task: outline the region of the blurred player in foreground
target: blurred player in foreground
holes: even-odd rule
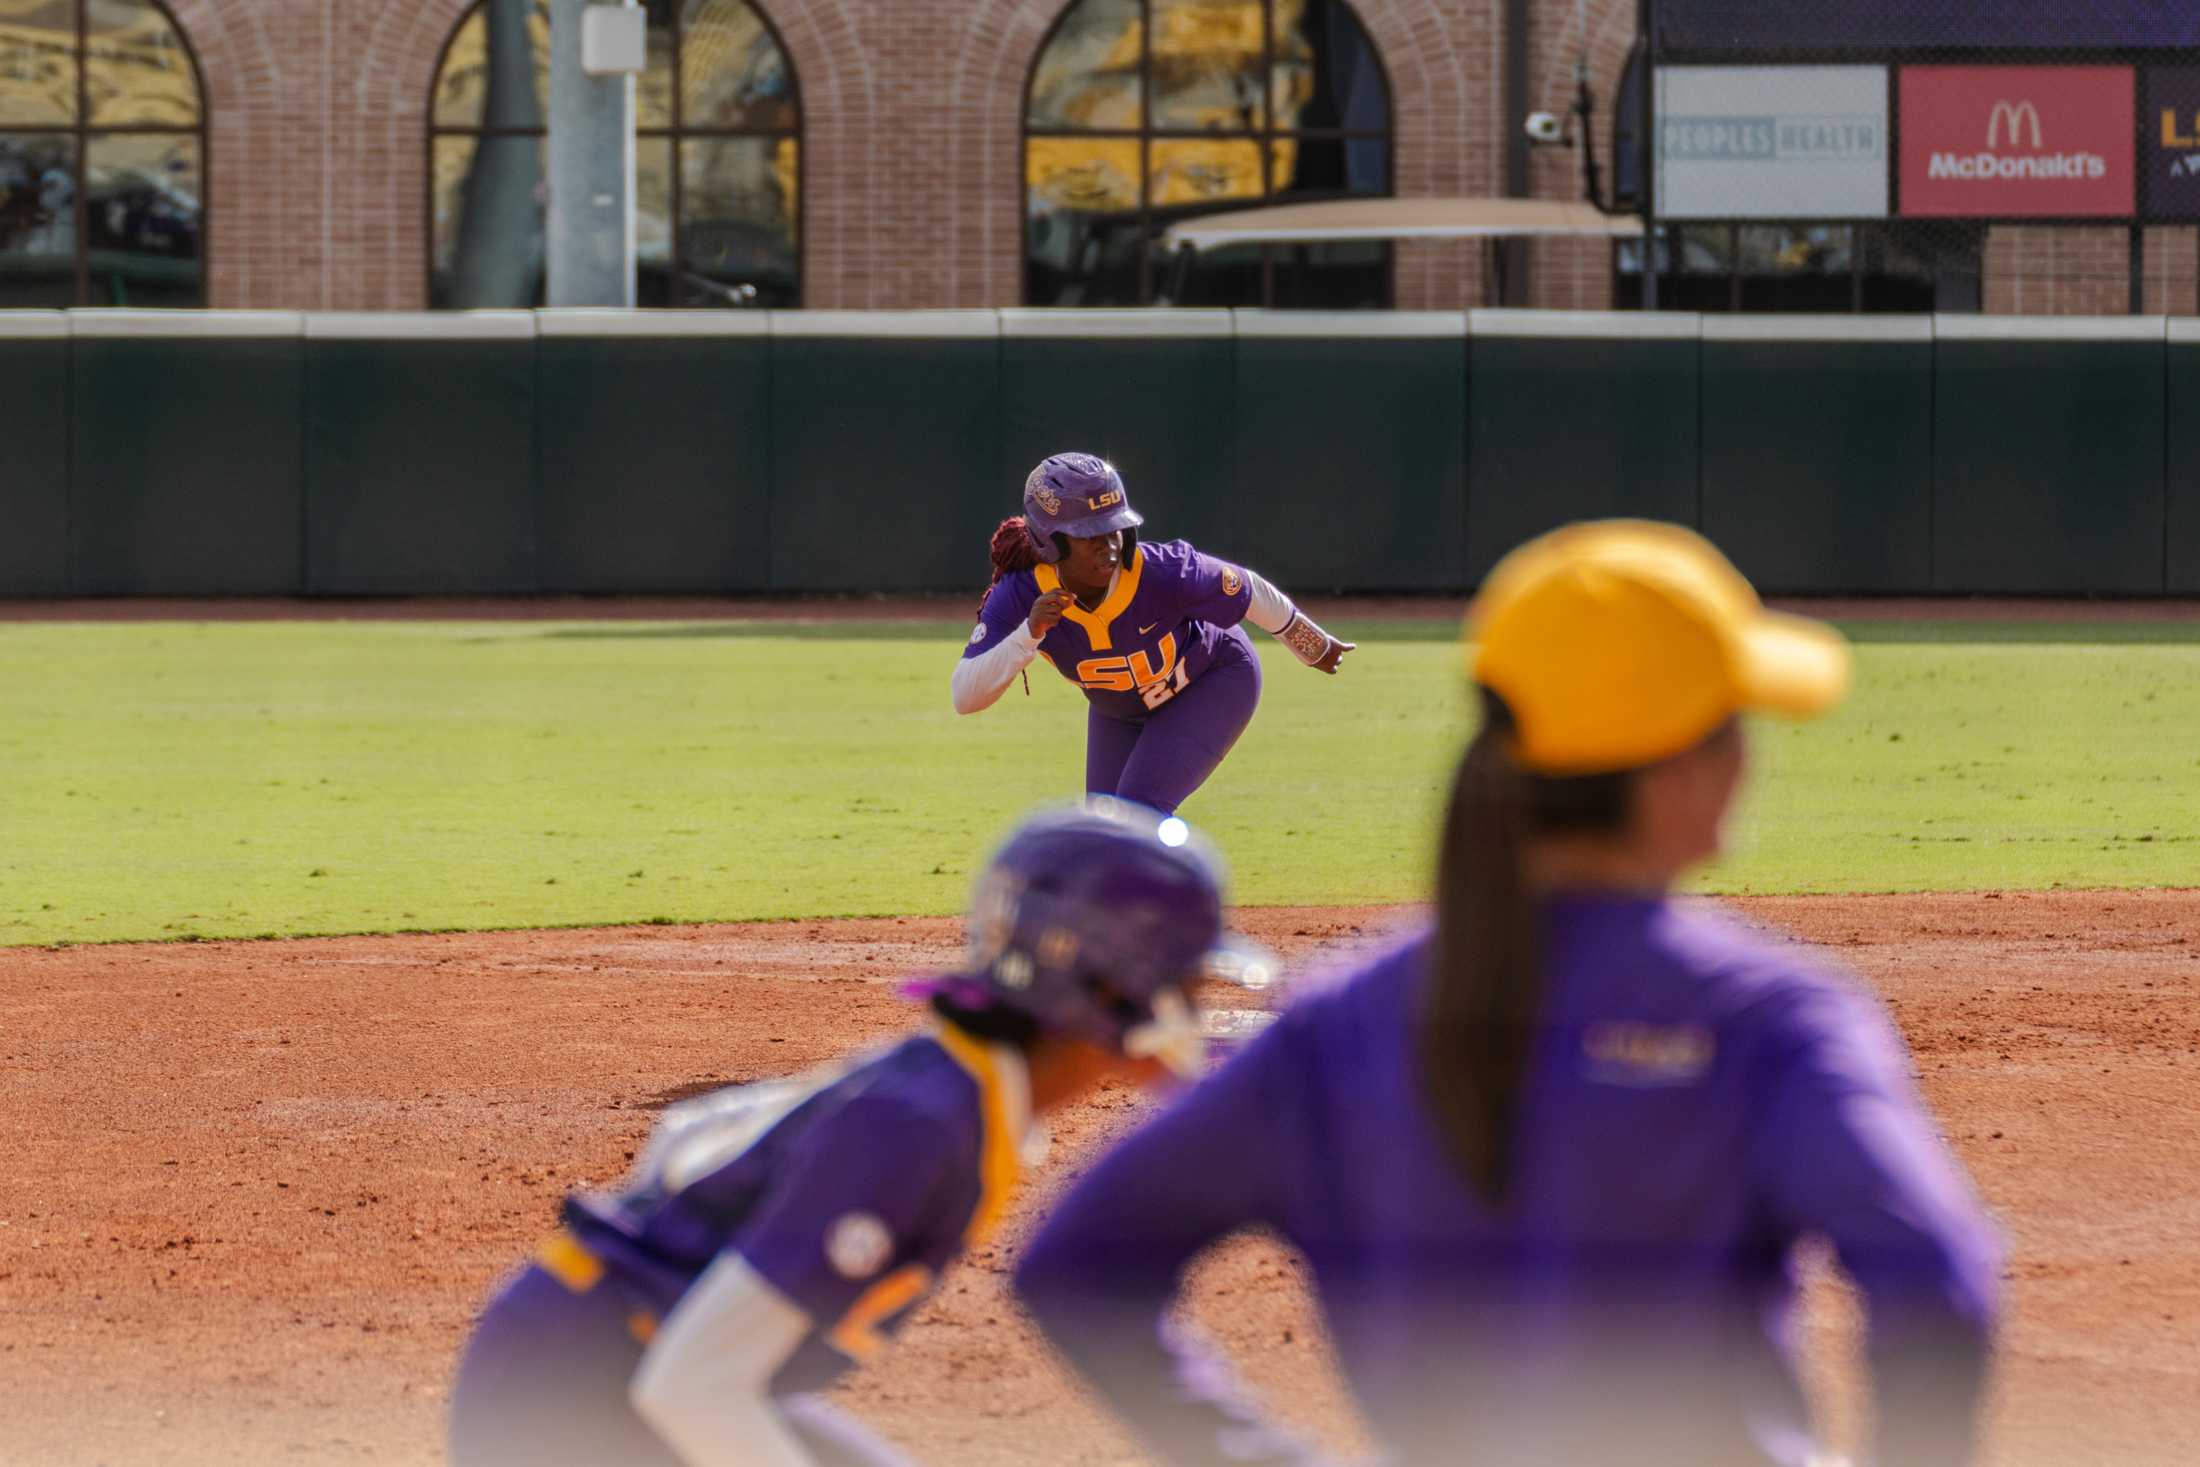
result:
[[[939,1022],[889,1049],[797,1080],[725,1089],[668,1109],[628,1181],[615,1193],[569,1197],[560,1231],[494,1296],[466,1349],[453,1391],[451,1467],[780,1467],[898,1461],[892,1450],[805,1397],[874,1354],[950,1263],[994,1229],[1017,1182],[1031,1116],[1082,1096],[1110,1076],[1196,1075],[1203,1041],[1185,988],[1218,953],[1223,917],[1218,867],[1183,823],[1109,802],[1107,807],[1034,816],[995,853],[977,886],[968,959],[958,974],[914,985]]]
[[[1261,665],[1239,622],[1247,620],[1278,637],[1304,663],[1331,675],[1354,645],[1333,638],[1258,574],[1202,554],[1183,540],[1142,544],[1134,532],[1142,523],[1114,466],[1092,455],[1065,452],[1042,461],[1026,479],[1023,516],[1002,521],[990,545],[994,579],[950,684],[957,713],[973,714],[991,706],[1039,655],[1084,691],[1089,703],[1085,790],[1172,812],[1210,777],[1251,720],[1261,694]]]
[[[1498,566],[1470,614],[1484,723],[1458,770],[1441,848],[1434,929],[1298,1003],[1242,1054],[1107,1156],[1058,1209],[1019,1267],[1018,1287],[1050,1336],[1168,1463],[1299,1460],[1289,1443],[1230,1414],[1222,1388],[1199,1390],[1196,1351],[1155,1331],[1186,1264],[1206,1244],[1246,1226],[1270,1226],[1307,1256],[1344,1371],[1390,1463],[1804,1467],[1816,1451],[1794,1361],[1795,1243],[1826,1238],[1868,1305],[1880,1462],[1942,1467],[1967,1461],[1998,1291],[1997,1240],[1911,1082],[1901,1039],[1859,987],[1799,947],[1668,895],[1679,877],[1714,855],[1744,766],[1743,711],[1817,715],[1845,694],[1848,649],[1828,627],[1765,612],[1750,587],[1707,541],[1673,526],[1606,521],[1532,541]]]

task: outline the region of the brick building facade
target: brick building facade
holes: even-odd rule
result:
[[[1024,108],[1032,66],[1067,0],[758,0],[800,85],[801,302],[809,307],[863,309],[1012,306],[1024,302]],[[225,308],[414,310],[428,303],[431,94],[441,59],[474,0],[166,0],[204,78],[207,136],[207,304]],[[1398,195],[1504,194],[1508,150],[1506,0],[1352,0],[1351,8],[1379,56],[1389,85],[1391,186]],[[2128,248],[2122,228],[1995,230],[1984,241],[1981,304],[1990,311],[2123,312],[2128,298]],[[1576,61],[1585,54],[1602,109],[1595,145],[1608,152],[1610,110],[1636,29],[1636,0],[1531,0],[1525,109],[1564,113],[1574,98]],[[1391,297],[1399,308],[1449,308],[1490,303],[1485,252],[1471,244],[1403,244],[1396,251]],[[1611,246],[1601,241],[1541,241],[1533,245],[1525,296],[1542,307],[1603,308],[1615,301]],[[2200,252],[2193,230],[2150,230],[2144,266],[2148,310],[2192,312]],[[1538,197],[1579,197],[1579,156],[1552,148],[1531,155],[1529,181]]]

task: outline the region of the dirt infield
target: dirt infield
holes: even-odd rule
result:
[[[0,1461],[21,1465],[435,1463],[447,1376],[470,1313],[497,1275],[548,1229],[560,1191],[617,1177],[661,1104],[706,1085],[783,1074],[896,1031],[911,1019],[890,982],[952,953],[951,923],[915,920],[12,951],[0,954],[0,1051],[12,1187],[0,1206]],[[1927,1094],[2011,1235],[2014,1314],[1992,1404],[1987,1460],[2001,1467],[2191,1462],[2200,1433],[2200,892],[1756,900],[1745,911],[1832,946],[1878,987],[1910,1037]],[[1065,1119],[1006,1239],[955,1273],[886,1359],[845,1393],[859,1412],[932,1463],[1125,1463],[1136,1456],[1039,1354],[1002,1290],[1005,1265],[1030,1215],[1139,1104],[1117,1091]],[[1240,1244],[1203,1269],[1198,1314],[1292,1417],[1343,1444],[1352,1434],[1291,1261],[1265,1246]],[[1398,911],[1245,912],[1246,926],[1288,955],[1378,940]],[[1854,1431],[1839,1294],[1819,1289],[1814,1372],[1837,1432]]]

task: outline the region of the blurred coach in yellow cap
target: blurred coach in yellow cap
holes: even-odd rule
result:
[[[1308,1258],[1341,1364],[1389,1464],[1573,1464],[1577,1467],[1802,1467],[1821,1460],[1793,1363],[1796,1243],[1827,1238],[1868,1303],[1880,1462],[1922,1467],[1967,1463],[1998,1293],[1997,1239],[1913,1087],[1900,1038],[1857,984],[1806,951],[1669,896],[1676,881],[1714,855],[1744,767],[1743,713],[1819,714],[1846,693],[1849,651],[1832,628],[1766,612],[1748,584],[1708,541],[1674,526],[1620,520],[1569,527],[1523,546],[1496,568],[1470,611],[1468,665],[1485,717],[1458,770],[1442,841],[1433,928],[1300,1001],[1234,1060],[1110,1153],[1055,1213],[1019,1267],[1018,1287],[1050,1336],[1166,1463],[1305,1460],[1230,1395],[1191,1344],[1157,1329],[1186,1263],[1208,1243],[1246,1226],[1272,1228]]]

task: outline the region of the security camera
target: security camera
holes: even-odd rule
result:
[[[1534,143],[1545,145],[1565,144],[1569,142],[1564,122],[1558,115],[1549,112],[1539,111],[1528,114],[1525,124],[1526,135]]]

